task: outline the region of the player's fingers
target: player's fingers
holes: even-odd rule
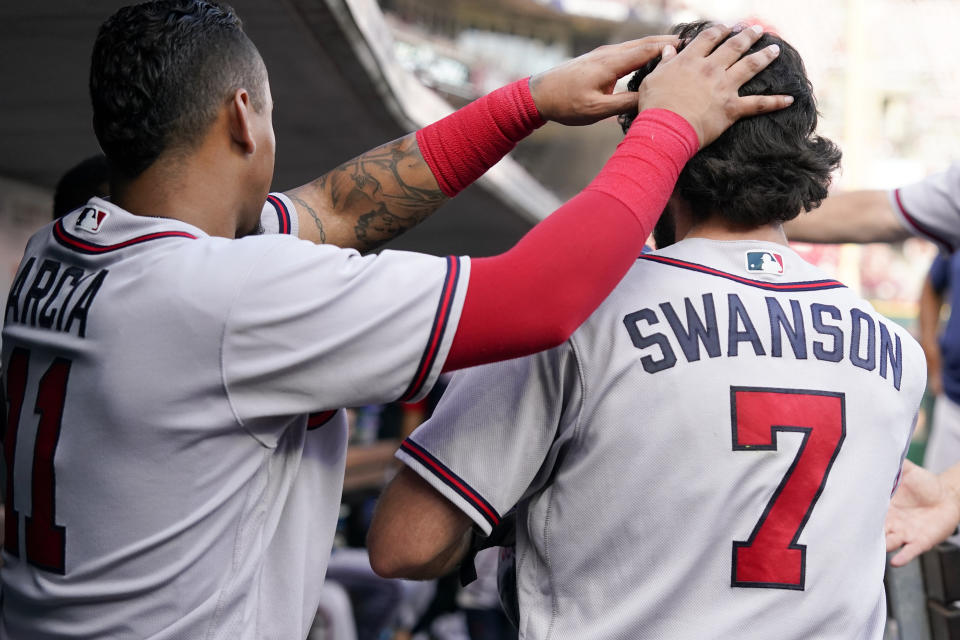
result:
[[[728,76],[737,86],[741,86],[769,65],[774,60],[777,58],[780,52],[780,46],[773,44],[744,57],[731,66],[728,71]]]
[[[885,535],[886,549],[888,552],[898,550],[903,546],[904,540],[902,533],[897,530],[888,530]]]
[[[724,25],[714,25],[699,33],[684,49],[684,54],[689,57],[705,57],[730,33],[731,28]]]
[[[642,38],[626,41],[607,46],[618,49],[626,49],[641,46],[648,44],[654,44],[661,45],[670,43],[675,44],[679,41],[678,36],[669,34],[656,35],[646,36]]]
[[[920,545],[907,544],[897,553],[890,559],[890,564],[895,567],[900,567],[905,565],[922,553],[923,549]]]
[[[673,45],[668,45],[663,48],[661,55],[661,64],[668,62],[672,59],[676,57],[678,53],[676,49]]]
[[[636,112],[638,105],[638,93],[631,91],[627,91],[603,96],[597,100],[597,104],[599,112],[598,115],[602,117],[621,114],[632,110]]]
[[[617,45],[610,51],[604,64],[615,72],[620,77],[634,71],[659,55],[667,45],[679,45],[679,39],[675,36],[657,36],[647,39],[647,38]]]
[[[724,70],[735,64],[740,58],[763,34],[763,28],[759,25],[754,25],[741,31],[736,35],[730,38],[716,49],[709,57],[711,61],[713,61],[722,66]]]
[[[773,96],[745,96],[737,99],[733,110],[736,119],[742,118],[783,109],[791,105],[794,100],[792,96],[782,95],[775,95]]]

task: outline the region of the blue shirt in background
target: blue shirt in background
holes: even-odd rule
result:
[[[939,340],[941,353],[943,392],[954,402],[960,404],[960,312],[955,312],[960,310],[960,286],[951,286],[951,282],[960,282],[960,250],[950,255],[939,254],[933,262],[928,276],[934,290],[941,295],[949,289],[948,295],[944,296],[951,306],[951,313]]]

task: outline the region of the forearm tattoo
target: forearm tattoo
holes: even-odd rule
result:
[[[320,243],[326,243],[326,234],[321,220],[314,208],[309,205],[306,201],[292,193],[286,194],[295,202],[297,206],[308,212],[312,218],[318,230]],[[325,181],[325,177],[322,177],[315,182]]]
[[[357,246],[361,251],[370,250],[399,235],[423,220],[439,207],[447,198],[437,186],[432,173],[420,153],[413,134],[381,146],[341,165],[316,181],[315,185],[327,193],[334,211],[356,216],[354,230]],[[315,213],[307,208],[319,226],[320,222]]]

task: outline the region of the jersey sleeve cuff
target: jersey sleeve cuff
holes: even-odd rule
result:
[[[448,355],[462,313],[470,272],[470,259],[465,256],[447,256],[447,270],[430,333],[418,366],[409,386],[398,400],[402,402],[413,402],[424,398],[436,382]]]
[[[284,234],[299,237],[299,219],[295,205],[284,193],[275,192],[268,195],[261,217],[261,226],[265,234]]]
[[[424,448],[408,437],[394,455],[473,520],[485,535],[490,535],[493,528],[501,522],[501,516],[491,504],[465,481]]]
[[[901,225],[912,234],[928,240],[936,244],[939,249],[946,254],[952,254],[956,248],[949,240],[935,230],[920,222],[910,211],[904,203],[903,189],[897,188],[889,192],[889,196],[891,207]]]

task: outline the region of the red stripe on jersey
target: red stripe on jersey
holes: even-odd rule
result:
[[[658,255],[648,254],[639,256],[639,259],[648,260],[697,272],[724,278],[747,285],[774,291],[797,291],[820,290],[846,287],[841,282],[833,280],[826,280],[786,283],[773,283],[755,280],[739,276],[698,264]]]
[[[87,242],[69,234],[66,230],[61,219],[56,222],[53,228],[54,238],[61,244],[69,248],[83,253],[94,254],[100,254],[157,239],[176,237],[192,239],[198,239],[195,235],[181,231],[158,232],[132,238],[123,242],[110,245],[98,245]]]
[[[285,204],[281,199],[273,195],[268,195],[267,200],[273,205],[277,212],[279,224],[279,232],[282,234],[290,234],[291,230],[291,220],[290,213]]]
[[[312,430],[321,427],[331,420],[338,410],[331,410],[308,415],[307,428],[308,430]]]
[[[451,312],[459,278],[460,268],[460,261],[458,257],[447,256],[447,272],[428,342],[413,380],[405,393],[401,396],[400,401],[406,401],[416,396],[421,390],[437,357]]]
[[[917,234],[922,236],[942,246],[950,253],[954,253],[954,246],[948,241],[941,236],[934,232],[924,226],[907,211],[902,201],[899,188],[894,191],[895,201],[903,217],[909,224]]]
[[[493,507],[460,478],[427,451],[409,438],[401,442],[401,449],[411,455],[424,464],[438,477],[476,508],[492,526],[497,526],[500,521],[500,516]]]

